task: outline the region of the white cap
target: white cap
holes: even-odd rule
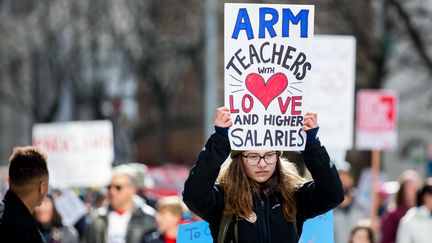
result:
[[[351,166],[352,165],[348,162],[344,160],[338,160],[333,162],[335,162],[335,165],[338,171],[349,172],[350,172]]]

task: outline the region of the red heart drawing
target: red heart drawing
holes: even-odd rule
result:
[[[246,87],[265,107],[267,109],[270,103],[283,92],[288,85],[288,80],[286,76],[282,73],[277,73],[273,75],[269,78],[266,83],[263,78],[260,74],[254,73],[249,73],[246,78]]]

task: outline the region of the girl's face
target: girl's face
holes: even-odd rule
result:
[[[246,151],[241,154],[242,160],[246,173],[248,177],[256,182],[261,183],[266,182],[273,174],[275,170],[278,158],[278,154],[274,151]]]
[[[406,206],[413,207],[416,205],[417,196],[417,192],[420,186],[420,184],[413,180],[409,180],[405,182],[404,193],[405,202]]]
[[[365,229],[359,228],[361,229],[356,230],[351,237],[351,243],[369,243],[371,242],[369,238],[368,231]]]
[[[45,198],[41,205],[35,208],[34,213],[35,217],[37,221],[43,224],[51,222],[53,214],[53,208],[54,206],[52,200],[47,197],[45,197]]]

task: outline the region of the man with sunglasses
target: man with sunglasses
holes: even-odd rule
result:
[[[87,243],[103,243],[107,242],[114,243],[131,243],[140,242],[145,234],[156,229],[155,216],[155,210],[146,204],[145,201],[136,195],[138,181],[137,183],[135,174],[132,168],[128,167],[127,164],[114,169],[110,183],[107,187],[108,193],[108,200],[109,204],[105,207],[100,208],[93,212],[90,223],[87,227],[84,234],[83,241]]]

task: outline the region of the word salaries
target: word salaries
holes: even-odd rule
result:
[[[240,128],[235,128],[230,131],[233,144],[238,147],[248,146],[259,147],[277,146],[290,147],[300,147],[304,145],[305,138],[300,127],[298,130],[265,130],[264,134],[260,134],[257,130],[246,129]]]

